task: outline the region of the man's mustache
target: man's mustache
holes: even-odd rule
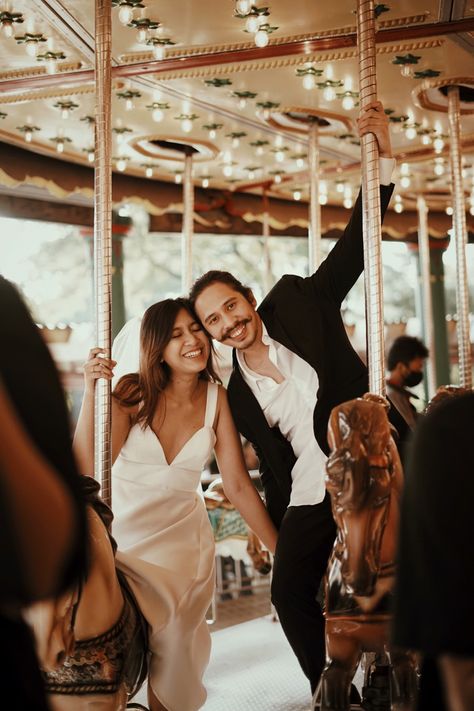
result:
[[[224,334],[221,339],[221,342],[230,338],[230,333],[234,331],[238,327],[246,325],[248,322],[249,324],[251,320],[252,319],[249,318],[241,320],[228,329],[227,330]]]

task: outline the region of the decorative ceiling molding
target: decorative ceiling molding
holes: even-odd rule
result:
[[[95,90],[94,84],[88,84],[83,86],[71,87],[67,89],[56,89],[31,91],[20,94],[0,96],[0,105],[4,105],[15,104],[48,99],[94,94]],[[113,86],[114,90],[123,88],[125,84],[123,81],[116,81]]]
[[[237,74],[244,71],[252,71],[271,70],[281,68],[299,66],[311,62],[324,63],[352,59],[357,56],[357,50],[346,50],[342,51],[309,54],[302,56],[291,56],[272,59],[221,65],[217,64],[202,68],[184,70],[178,70],[160,73],[157,77],[161,81],[183,78],[204,78],[232,74]],[[377,46],[376,53],[382,55],[423,50],[441,47],[444,43],[443,38],[413,42]],[[123,55],[121,59],[128,62],[138,61],[147,61],[153,58],[150,53]]]
[[[50,76],[45,66],[36,66],[32,67],[29,67],[6,71],[7,72],[0,72],[0,82],[16,79],[27,79],[31,77],[36,77],[41,76],[46,78]],[[56,71],[57,74],[72,72],[81,69],[83,63],[79,62],[64,62],[57,64]]]

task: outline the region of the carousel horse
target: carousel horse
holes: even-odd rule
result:
[[[331,414],[328,433],[332,452],[327,463],[326,487],[331,497],[333,515],[337,526],[337,536],[329,562],[325,583],[327,662],[312,706],[322,711],[349,711],[350,685],[362,653],[369,652],[388,655],[391,667],[391,710],[406,711],[412,709],[416,697],[417,681],[416,667],[412,656],[389,648],[390,603],[394,581],[396,544],[399,515],[399,503],[403,480],[401,464],[387,415],[387,402],[383,398],[370,394],[335,407]]]
[[[115,567],[115,543],[108,531],[113,517],[112,513],[98,495],[99,485],[92,477],[83,476],[81,481],[86,507],[89,531],[89,569],[86,577],[78,586],[56,599],[38,603],[27,610],[26,617],[33,630],[37,645],[37,650],[51,711],[121,711],[127,707],[127,702],[139,689],[147,675],[146,655],[147,647],[147,635],[146,626],[130,590],[123,576]]]
[[[443,385],[438,387],[435,394],[431,399],[425,409],[424,414],[429,414],[440,404],[451,398],[467,394],[473,391],[469,388],[453,385]]]

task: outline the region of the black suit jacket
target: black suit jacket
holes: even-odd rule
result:
[[[322,450],[328,455],[327,428],[330,412],[334,406],[364,394],[368,389],[368,370],[351,345],[346,332],[340,310],[342,301],[363,271],[362,201],[359,193],[349,222],[343,234],[325,260],[314,274],[306,278],[286,274],[275,285],[257,310],[270,336],[302,358],[313,367],[319,377],[319,386],[314,414],[314,434]],[[279,525],[289,503],[292,482],[291,472],[296,459],[290,443],[285,439],[277,427],[271,428],[268,424],[258,402],[243,378],[234,351],[233,358],[233,370],[228,386],[228,397],[237,427],[243,436],[253,444],[260,461],[260,470],[268,510],[275,524]],[[406,431],[406,423],[393,407],[389,418],[403,436]],[[393,190],[392,186],[381,186],[381,208],[384,215]]]

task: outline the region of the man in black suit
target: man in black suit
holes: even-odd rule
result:
[[[334,541],[335,531],[329,498],[325,492],[325,462],[329,450],[326,435],[329,415],[335,405],[363,394],[368,390],[367,370],[349,342],[340,312],[341,303],[363,270],[362,211],[360,195],[344,233],[316,273],[306,278],[287,274],[276,284],[257,309],[253,293],[227,272],[207,272],[192,286],[190,298],[202,323],[213,338],[234,348],[232,373],[228,387],[228,396],[235,422],[241,434],[253,444],[258,455],[267,508],[278,530],[272,586],[272,598],[285,633],[314,692],[325,662],[324,619],[316,597]],[[377,139],[381,161],[381,193],[382,215],[387,207],[393,188],[389,183],[394,165],[387,118],[380,103],[376,102],[365,109],[359,121],[359,134],[374,133]]]

